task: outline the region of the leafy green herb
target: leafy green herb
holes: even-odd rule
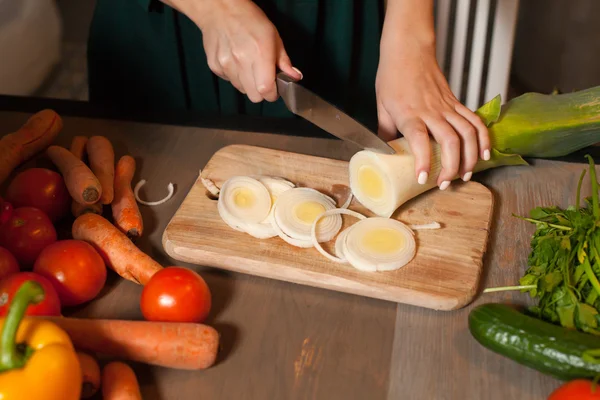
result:
[[[528,268],[519,282],[519,286],[486,289],[486,292],[519,289],[538,299],[538,305],[528,308],[527,313],[554,324],[600,336],[600,209],[598,188],[595,167],[592,157],[585,155],[589,162],[590,178],[592,193],[591,198],[584,199],[584,205],[581,204],[581,189],[586,171],[584,170],[579,178],[577,187],[576,204],[565,209],[558,207],[537,207],[530,211],[529,217],[515,216],[525,221],[535,224],[536,228],[531,241],[531,251],[528,257]],[[600,357],[598,352],[594,357]]]

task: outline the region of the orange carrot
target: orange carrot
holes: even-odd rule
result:
[[[142,235],[143,229],[143,222],[141,214],[131,186],[132,179],[135,172],[136,164],[133,157],[126,155],[119,159],[116,168],[114,189],[115,187],[115,196],[112,205],[113,220],[116,226],[132,240]]]
[[[63,123],[61,117],[54,111],[49,109],[40,111],[29,118],[22,127],[15,132],[4,135],[0,140],[0,184],[4,182],[10,175],[15,168],[49,146],[63,128]]]
[[[110,141],[106,138],[102,136],[92,136],[88,141],[86,147],[91,170],[92,170],[99,180],[102,186],[102,192],[100,200],[103,204],[110,204],[113,200],[114,192],[113,188],[115,171],[115,156],[113,147]]]
[[[80,216],[75,220],[72,226],[72,235],[74,239],[83,240],[88,242],[93,245],[103,257],[107,265],[122,277],[129,280],[140,284],[145,285],[155,273],[164,268],[150,257],[143,252],[123,233],[119,230],[105,218],[99,215],[88,213]]]
[[[84,204],[80,203],[73,199],[71,209],[73,216],[76,217],[89,212],[101,215],[103,211],[102,203],[98,202],[91,204]],[[84,136],[76,136],[72,139],[70,150],[79,160],[83,161],[87,142],[88,142],[88,138]]]
[[[102,215],[103,211],[103,205],[99,202],[92,204],[83,204],[76,202],[74,199],[72,202],[71,210],[74,217],[76,218],[86,213],[93,213],[98,215]]]
[[[75,347],[87,351],[127,360],[175,369],[196,370],[209,368],[215,363],[219,348],[219,333],[212,327],[205,324],[143,321],[133,321],[110,319],[85,319],[65,317],[44,317],[33,318],[43,318],[53,322],[66,331]]]
[[[135,373],[131,367],[123,362],[114,361],[105,365],[102,372],[102,396],[103,400],[142,400],[139,384]]]
[[[70,150],[77,158],[83,161],[88,140],[89,139],[85,136],[75,136],[72,140]]]
[[[73,199],[82,204],[92,204],[98,201],[102,192],[101,184],[91,170],[79,159],[75,155],[65,148],[60,146],[52,145],[46,151],[47,155],[60,171],[64,178],[67,188]]]
[[[96,360],[91,355],[77,350],[77,354],[82,372],[82,379],[83,377],[82,385],[81,398],[89,398],[95,395],[100,388],[101,376],[100,368]]]

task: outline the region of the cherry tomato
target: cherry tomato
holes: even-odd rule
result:
[[[0,279],[1,279],[12,274],[17,273],[20,271],[18,263],[16,259],[6,248],[0,247]]]
[[[27,207],[34,207],[39,209],[45,213],[53,223],[66,216],[70,209],[71,203],[71,198],[63,178],[59,173],[45,168],[29,168],[16,175],[9,185],[6,192],[6,200],[10,202],[14,208]]]
[[[3,200],[1,196],[0,198],[0,226],[7,222],[10,217],[12,214],[13,209],[12,204],[7,201]]]
[[[50,316],[61,316],[61,305],[58,295],[49,280],[38,274],[31,272],[20,272],[6,277],[0,281],[0,316],[6,316],[9,307],[15,293],[25,281],[33,280],[40,284],[44,291],[44,298],[40,303],[33,305],[29,305],[25,315]]]
[[[178,322],[192,322],[199,323],[205,320],[211,310],[211,293],[204,279],[195,271],[181,267],[167,267],[155,273],[142,290],[140,307],[144,318],[149,321]]]
[[[9,250],[15,257],[22,267],[28,267],[32,266],[38,256],[43,249],[57,240],[57,233],[52,223],[45,213],[36,208],[30,207],[22,207],[14,210],[9,220],[0,227],[0,245]]]
[[[96,297],[105,285],[107,274],[105,262],[96,250],[88,243],[84,241],[71,239],[58,241],[44,248],[38,257],[34,265],[33,271],[45,277],[52,283],[58,293],[62,306],[72,306],[81,304],[91,300]]]
[[[600,383],[594,386],[593,382],[591,380],[578,379],[567,382],[551,393],[547,400],[600,400]]]

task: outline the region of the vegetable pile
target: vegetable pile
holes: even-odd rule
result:
[[[53,143],[63,126],[62,118],[52,110],[44,110],[31,117],[20,130],[0,138],[0,183],[9,180],[0,204],[0,398],[42,398],[71,400],[91,397],[100,391],[104,399],[141,398],[137,378],[126,360],[179,369],[206,369],[215,363],[219,347],[219,332],[204,323],[211,311],[211,292],[204,279],[196,271],[176,266],[163,266],[141,250],[136,243],[145,232],[139,205],[161,205],[173,195],[173,185],[169,184],[169,194],[162,200],[151,202],[140,200],[138,192],[145,180],[132,187],[136,165],[133,156],[126,154],[117,159],[110,139],[102,136],[74,136],[69,150]],[[144,320],[138,321],[65,318],[73,307],[88,303],[101,296],[110,270],[133,283],[141,285],[139,307]],[[47,158],[55,168],[25,168],[13,174],[13,170],[36,155]],[[52,356],[55,366],[61,357],[66,371],[44,371],[47,358]],[[39,343],[52,344],[52,338],[60,338],[63,348],[60,353]],[[70,235],[64,239],[57,234],[58,225],[71,224]],[[100,366],[95,354],[118,358]],[[49,380],[34,385],[28,384],[37,375]],[[25,347],[17,343],[24,343],[35,347]]]

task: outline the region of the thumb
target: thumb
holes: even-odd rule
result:
[[[303,77],[301,71],[294,67],[282,43],[281,39],[279,39],[278,51],[277,58],[277,65],[280,70],[293,78],[300,81]]]

